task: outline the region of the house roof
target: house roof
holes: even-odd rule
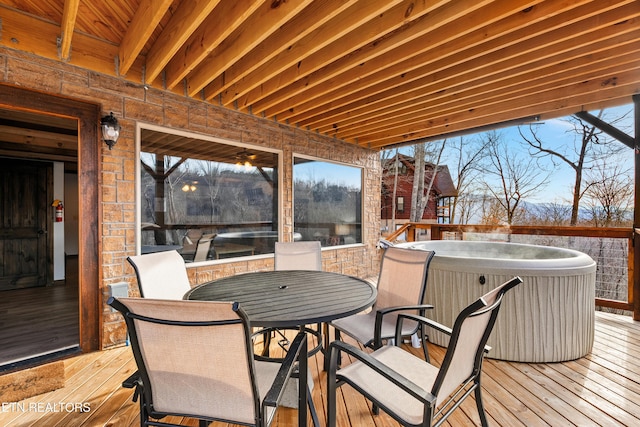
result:
[[[125,79],[132,83],[151,86],[336,137],[364,147],[379,148],[502,124],[555,117],[628,103],[640,89],[640,7],[636,0],[537,0],[402,0],[226,0],[0,0],[1,45]]]

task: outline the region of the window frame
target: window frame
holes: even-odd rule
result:
[[[243,149],[259,151],[275,154],[277,158],[278,175],[277,180],[278,189],[277,200],[277,241],[282,241],[284,236],[283,227],[283,173],[284,169],[283,150],[256,145],[248,144],[225,138],[213,136],[192,131],[188,131],[146,123],[137,122],[135,133],[135,187],[135,254],[141,254],[142,231],[141,180],[141,142],[143,129],[196,139],[214,143],[222,144]],[[187,267],[195,267],[205,265],[211,265],[234,262],[273,257],[273,253],[267,253],[248,256],[233,257],[186,263]]]
[[[293,152],[291,158],[291,188],[292,204],[291,208],[292,216],[291,220],[292,226],[292,233],[295,233],[295,183],[295,162],[297,158],[326,163],[353,168],[360,171],[360,213],[360,242],[354,243],[322,246],[322,250],[326,250],[339,249],[347,247],[364,246],[366,239],[366,228],[364,222],[366,191],[366,168],[363,166],[327,159],[326,158]]]

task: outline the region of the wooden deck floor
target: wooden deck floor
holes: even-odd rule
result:
[[[579,360],[552,364],[526,364],[487,360],[484,366],[484,401],[491,426],[518,426],[619,425],[640,426],[640,324],[627,317],[596,313],[596,339],[592,354]],[[121,388],[121,382],[135,370],[129,347],[124,347],[71,358],[66,361],[66,387],[16,403],[3,402],[0,408],[0,425],[9,427],[38,426],[139,426],[137,403],[131,402],[132,390]],[[372,416],[367,402],[352,390],[343,386],[339,399],[338,425],[346,427],[365,426],[384,427],[398,425],[386,415]],[[315,383],[313,398],[324,426],[325,375],[319,371],[321,357],[316,356],[311,362]],[[479,424],[473,400],[468,399],[449,421],[453,427]],[[296,410],[280,408],[274,426],[287,427],[296,425]],[[430,346],[433,360],[440,361],[444,352],[440,347]],[[185,425],[197,426],[192,420],[186,420]],[[227,424],[213,423],[217,427]]]

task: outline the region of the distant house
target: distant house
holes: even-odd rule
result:
[[[397,182],[395,195],[395,221],[396,227],[409,221],[412,204],[412,193],[415,163],[415,158],[400,154],[398,158],[398,166],[397,181],[395,172],[396,162],[396,157],[382,161],[383,171],[382,178],[381,211],[382,227],[389,231],[393,217],[394,201],[394,183]],[[431,163],[425,163],[425,191],[427,191],[429,182],[436,170],[435,180],[431,190],[428,204],[422,215],[422,222],[443,223],[450,223],[451,206],[453,198],[457,197],[457,192],[447,166],[443,165],[437,166]]]

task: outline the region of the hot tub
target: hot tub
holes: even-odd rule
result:
[[[430,267],[425,302],[435,306],[434,310],[428,310],[427,315],[435,321],[451,327],[457,314],[474,300],[514,276],[521,276],[523,283],[505,296],[493,331],[487,343],[492,348],[487,357],[503,360],[535,363],[565,361],[579,358],[591,352],[594,336],[594,314],[596,262],[583,252],[561,248],[510,243],[465,241],[420,241],[401,244],[397,246],[436,251]],[[429,330],[430,341],[436,344],[446,346],[447,336]]]

